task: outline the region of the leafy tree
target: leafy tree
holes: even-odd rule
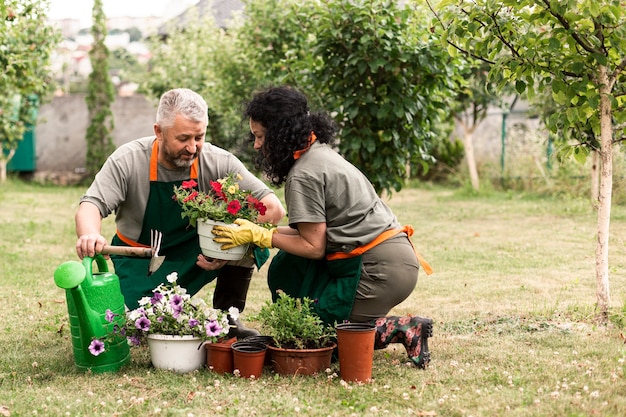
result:
[[[598,140],[601,165],[597,225],[597,241],[595,254],[596,276],[596,299],[601,318],[606,321],[610,304],[608,253],[613,174],[613,144],[624,139],[626,115],[624,87],[626,60],[622,52],[626,49],[626,11],[621,0],[498,0],[442,0],[438,7],[439,18],[443,28],[442,39],[448,43],[451,55],[460,52],[482,59],[490,64],[490,75],[500,77],[501,85],[512,81],[518,93],[527,93],[531,100],[539,93],[550,91],[555,102],[564,108],[564,112],[553,113],[547,120],[547,125],[553,132],[564,131],[580,124],[588,126]]]
[[[415,5],[400,7],[395,0],[357,0],[349,2],[332,0],[307,7],[310,37],[309,52],[311,59],[298,67],[300,84],[317,93],[326,108],[337,114],[336,118],[342,127],[340,147],[341,153],[365,173],[379,192],[401,189],[407,176],[406,168],[409,163],[419,163],[425,166],[434,161],[428,151],[428,144],[436,134],[438,125],[453,86],[454,68],[448,65],[449,55],[434,39],[424,18],[426,11]]]
[[[53,50],[60,40],[60,35],[46,21],[46,3],[39,0],[5,0],[0,3],[0,66],[3,70],[0,74],[0,182],[6,181],[6,167],[23,137],[26,128],[35,125],[39,101],[47,99],[55,87],[51,81],[52,75],[49,68]]]
[[[107,157],[112,153],[115,148],[112,137],[112,133],[114,126],[113,115],[111,109],[111,105],[115,97],[114,87],[109,75],[109,51],[105,44],[106,32],[106,19],[102,7],[102,0],[95,0],[92,11],[93,25],[91,31],[93,38],[93,44],[89,54],[92,70],[88,78],[88,93],[86,97],[90,123],[86,133],[87,148],[86,165],[88,176],[93,177],[104,163]]]

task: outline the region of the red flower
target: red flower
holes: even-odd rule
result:
[[[198,196],[198,192],[197,191],[193,191],[190,195],[185,198],[184,198],[183,202],[185,203],[190,201],[194,199]]]
[[[210,184],[213,191],[216,195],[216,196],[222,200],[227,201],[227,199],[222,189],[223,188],[221,183],[216,181],[210,181]]]
[[[259,213],[259,215],[263,215],[265,214],[267,209],[265,205],[261,202],[259,201],[256,205],[255,203],[255,208]]]
[[[250,205],[254,207],[255,210],[259,212],[260,215],[264,215],[266,211],[266,206],[260,201],[251,195],[249,195],[246,200]]]
[[[241,208],[241,205],[239,201],[238,200],[234,200],[230,202],[229,203],[227,209],[227,210],[230,214],[235,215],[238,213]]]
[[[195,187],[198,185],[196,181],[192,179],[191,180],[182,182],[182,189],[190,189]]]

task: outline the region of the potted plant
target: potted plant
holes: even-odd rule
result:
[[[138,309],[126,312],[125,328],[117,328],[108,338],[114,340],[124,335],[132,346],[138,346],[147,342],[152,363],[156,368],[173,370],[177,372],[188,372],[203,367],[207,356],[202,348],[205,343],[213,343],[222,340],[227,336],[230,326],[227,315],[237,318],[239,311],[233,306],[226,312],[209,307],[204,299],[190,296],[185,289],[177,284],[178,274],[174,272],[167,276],[168,284],[162,284],[155,288],[151,297],[145,297],[140,300]],[[106,349],[106,340],[92,340],[93,348],[89,350],[95,355]],[[107,320],[113,321],[115,315],[107,310]]]
[[[287,375],[297,374],[304,375],[309,375],[320,372],[329,367],[333,349],[336,347],[335,339],[337,334],[333,326],[325,325],[313,309],[314,301],[308,298],[294,298],[279,289],[276,302],[267,301],[256,315],[251,317],[260,323],[265,334],[272,337],[272,343],[267,345],[271,353],[271,362],[275,371],[280,374]]]
[[[198,185],[195,180],[184,181],[182,185],[174,187],[174,199],[182,206],[182,218],[188,218],[191,226],[197,227],[200,240],[200,246],[204,255],[213,258],[229,260],[236,260],[241,259],[248,249],[248,245],[243,245],[224,251],[220,249],[221,244],[213,242],[214,235],[210,232],[215,224],[229,224],[236,227],[233,223],[235,219],[240,218],[256,222],[258,215],[265,215],[266,208],[262,202],[252,196],[251,191],[240,189],[239,182],[242,178],[240,174],[231,173],[225,177],[210,182],[211,190],[204,192],[197,190]],[[260,224],[267,227],[272,225],[266,224]]]

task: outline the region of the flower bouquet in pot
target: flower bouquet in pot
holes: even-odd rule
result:
[[[265,205],[253,196],[250,191],[241,189],[238,182],[242,179],[240,174],[230,173],[225,177],[209,183],[211,188],[208,192],[198,191],[198,184],[195,180],[183,181],[182,185],[174,187],[174,194],[173,199],[182,206],[182,218],[188,218],[191,226],[197,227],[201,248],[204,255],[214,259],[237,260],[241,259],[248,249],[248,245],[243,245],[227,250],[222,250],[219,244],[212,241],[214,236],[211,232],[214,225],[229,225],[237,227],[233,222],[239,218],[256,222],[259,215],[264,215],[266,211]],[[260,224],[265,227],[271,227],[271,224]]]
[[[184,288],[177,284],[178,274],[175,272],[167,276],[168,283],[160,285],[154,289],[152,297],[144,297],[139,302],[139,308],[126,312],[126,324],[124,329],[116,328],[115,332],[109,337],[116,338],[123,334],[132,346],[138,346],[147,342],[152,363],[156,368],[173,370],[177,372],[188,372],[203,367],[207,356],[202,346],[206,343],[212,343],[223,340],[228,334],[230,327],[228,316],[238,317],[238,308],[232,307],[226,312],[209,307],[204,299],[190,296]],[[91,343],[103,352],[106,347],[106,341],[95,340]]]
[[[267,301],[252,318],[260,323],[264,334],[271,336],[273,341],[267,346],[271,353],[271,362],[276,372],[285,375],[309,375],[321,372],[330,366],[330,362],[333,350],[336,346],[336,332],[333,326],[325,325],[313,309],[314,301],[308,298],[295,298],[280,290],[276,302]]]

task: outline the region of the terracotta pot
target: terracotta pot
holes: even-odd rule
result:
[[[247,378],[258,378],[262,375],[266,352],[267,347],[260,343],[241,341],[239,342],[235,342],[232,346],[233,353],[234,369],[239,371],[239,376]]]
[[[322,372],[330,366],[333,349],[336,347],[336,343],[331,346],[317,349],[290,349],[280,348],[272,346],[267,346],[271,353],[271,361],[273,368],[278,374],[285,375],[311,375]]]
[[[375,335],[376,328],[373,324],[361,323],[341,323],[336,325],[339,363],[340,367],[340,376],[343,381],[366,382],[371,381],[372,375],[373,358]]]
[[[273,346],[274,341],[272,336],[262,335],[257,335],[255,336],[249,336],[243,339],[243,341],[250,342],[260,343],[266,346]],[[265,361],[264,365],[269,366],[271,365],[271,351],[267,348],[266,353]]]
[[[207,359],[207,367],[212,371],[221,374],[232,373],[234,369],[233,355],[232,348],[232,344],[236,342],[238,338],[234,337],[228,340],[219,342],[205,344]]]

